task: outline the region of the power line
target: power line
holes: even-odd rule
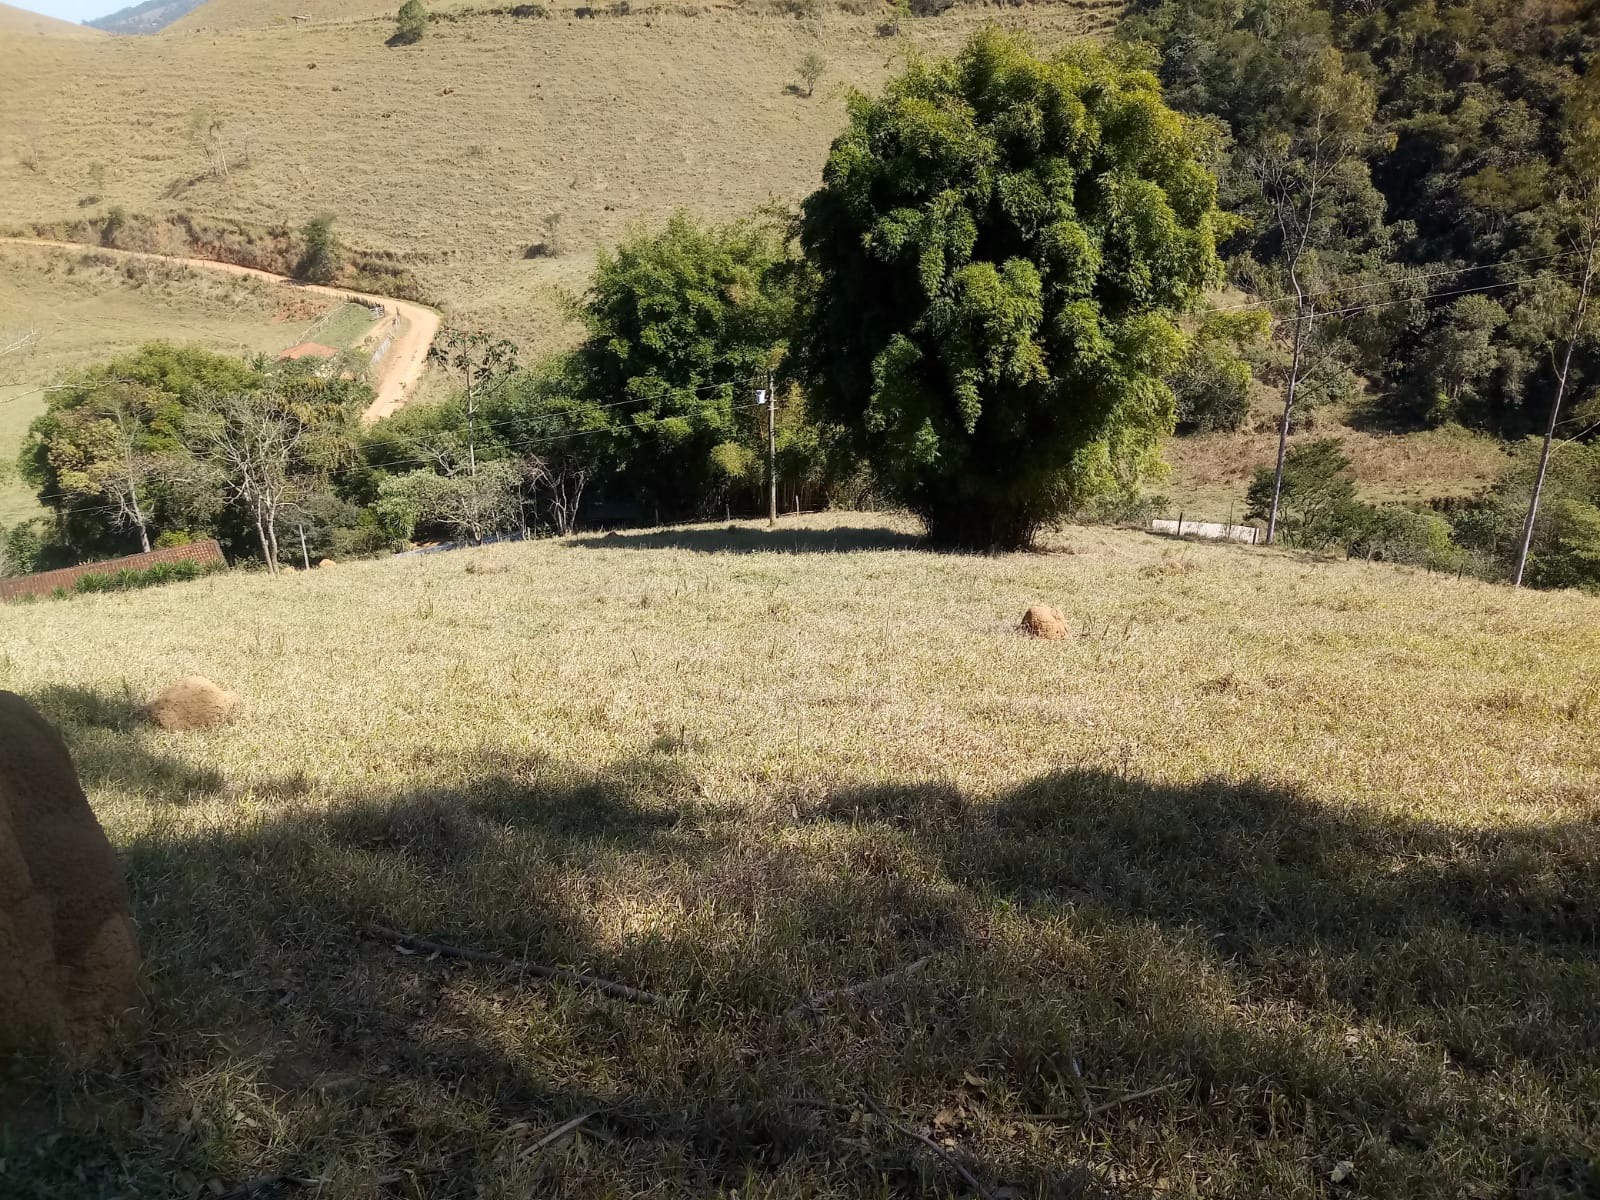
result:
[[[1302,299],[1311,299],[1357,291],[1366,291],[1381,287],[1492,269],[1499,267],[1577,257],[1583,252],[1574,250],[1541,255],[1499,260],[1484,264],[1409,274],[1306,293]],[[1287,301],[1296,301],[1297,297],[1291,293],[1271,298],[1250,300],[1210,310],[1217,312],[1239,311],[1257,307],[1266,307]],[[1426,299],[1431,297],[1423,296],[1415,299]]]

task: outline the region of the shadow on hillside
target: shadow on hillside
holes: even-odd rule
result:
[[[817,554],[919,549],[926,544],[921,537],[881,527],[843,527],[827,529],[786,528],[781,525],[775,530],[731,525],[724,528],[692,527],[670,528],[628,533],[613,532],[574,539],[572,545],[592,549],[687,550],[705,553],[749,554],[758,553]]]
[[[109,1124],[17,1162],[59,1182],[154,1161],[204,1177],[398,1178],[425,1195],[573,1193],[964,1195],[962,1181],[920,1145],[872,1120],[863,1096],[940,1135],[987,1186],[1039,1197],[1130,1195],[1127,1175],[1196,1170],[1214,1195],[1256,1194],[1265,1170],[1293,1170],[1310,1196],[1337,1160],[1359,1161],[1369,1194],[1591,1195],[1600,1180],[1584,1148],[1582,1082],[1600,1068],[1600,1030],[1592,1019],[1600,897],[1600,831],[1591,823],[1473,832],[1360,817],[1262,783],[1158,784],[1090,770],[1043,775],[995,798],[925,783],[775,795],[769,806],[718,808],[685,755],[647,748],[600,771],[498,752],[440,754],[411,790],[315,796],[227,829],[158,830],[124,847],[153,986],[151,1045],[84,1086],[138,1097],[147,1123]],[[631,1004],[491,966],[406,952],[366,934],[374,922],[453,944],[587,970],[667,997],[664,1009]],[[878,995],[842,1000],[816,1021],[784,1015],[803,996],[880,977],[926,955],[928,968]],[[1015,1114],[1077,1112],[1086,1089],[1096,1100],[1169,1082],[1172,1089],[1018,1139]],[[586,1112],[588,1140],[530,1150],[539,1135]],[[306,1132],[265,1142],[237,1117]]]

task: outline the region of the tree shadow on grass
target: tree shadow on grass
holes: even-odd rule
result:
[[[646,751],[597,771],[513,755],[439,756],[433,782],[396,793],[308,794],[264,815],[141,836],[124,848],[151,975],[150,1038],[84,1084],[57,1083],[57,1098],[94,1095],[93,1118],[14,1158],[36,1195],[108,1195],[133,1179],[157,1194],[178,1173],[232,1183],[262,1175],[314,1180],[322,1194],[444,1197],[511,1194],[959,1195],[969,1189],[932,1151],[876,1120],[867,1098],[946,1144],[990,1189],[1037,1197],[1142,1196],[1171,1181],[1215,1195],[1325,1196],[1336,1163],[1357,1162],[1359,1195],[1542,1197],[1589,1194],[1600,1184],[1583,1132],[1600,1059],[1592,1013],[1600,868],[1592,823],[1493,833],[1372,819],[1260,783],[1169,786],[1087,771],[1045,775],[995,798],[923,782],[775,797],[769,808],[721,808],[707,799],[689,756]],[[416,953],[366,934],[374,921],[444,942],[593,972],[668,997],[664,1008],[632,1005],[502,968]],[[785,1015],[800,999],[883,976],[927,956],[919,975],[831,1003],[817,1018]],[[579,1136],[538,1148],[540,1135],[592,1113]],[[1120,1095],[1162,1085],[1169,1089],[1120,1104]]]
[[[155,748],[156,734],[146,718],[144,707],[129,690],[118,693],[79,687],[54,685],[31,692],[26,698],[64,734],[80,777],[86,789],[104,786],[148,794],[164,803],[183,803],[221,793],[227,785],[224,776],[215,768],[192,765],[184,756]]]
[[[919,549],[925,547],[925,539],[915,535],[880,527],[842,527],[827,529],[781,527],[774,530],[732,525],[722,528],[696,526],[578,537],[571,544],[589,549],[688,550],[703,553],[742,554],[768,553],[785,554],[820,554]]]

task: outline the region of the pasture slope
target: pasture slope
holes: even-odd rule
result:
[[[1574,594],[1532,594],[1387,567],[1067,528],[1040,554],[946,557],[921,550],[900,521],[850,514],[756,526],[674,528],[362,563],[277,578],[241,573],[140,593],[37,604],[0,613],[0,686],[28,695],[65,726],[97,811],[127,862],[147,963],[150,1028],[127,1054],[83,1077],[25,1078],[12,1112],[59,1135],[5,1142],[3,1184],[19,1195],[524,1196],[856,1196],[1540,1198],[1593,1195],[1600,864],[1594,819],[1600,756],[1600,601]],[[157,735],[137,719],[140,701],[190,671],[243,694],[240,719],[206,735]],[[398,945],[373,925],[532,962],[585,969],[666,998],[657,1008]],[[1068,613],[1068,642],[1033,642],[1014,631],[1023,607],[1039,600]],[[790,1016],[800,999],[880,978],[926,957],[915,975]]]
[[[428,365],[428,352],[439,327],[439,315],[428,307],[389,297],[372,295],[344,288],[308,284],[260,270],[229,263],[117,250],[100,250],[93,252],[118,261],[139,261],[240,276],[290,288],[296,292],[335,301],[346,300],[380,307],[399,318],[394,339],[381,361],[373,369],[373,400],[361,417],[367,424],[392,414],[410,398]],[[34,239],[0,238],[0,245],[19,245],[61,251],[78,250],[73,244]]]
[[[32,233],[38,223],[105,215],[114,205],[142,215],[179,211],[295,229],[320,212],[335,214],[339,235],[352,245],[400,256],[452,323],[487,326],[541,353],[572,337],[560,295],[585,286],[596,248],[614,243],[633,222],[659,220],[680,206],[714,219],[745,216],[769,201],[792,205],[817,185],[828,145],[841,127],[846,89],[877,86],[908,48],[951,52],[984,20],[1027,27],[1046,44],[1110,28],[1121,3],[953,10],[938,18],[908,22],[903,39],[878,37],[882,12],[856,16],[828,7],[821,22],[717,8],[670,8],[656,13],[579,19],[556,7],[545,20],[483,15],[435,22],[420,44],[390,49],[393,7],[372,5],[360,19],[220,28],[236,0],[213,0],[187,16],[205,31],[170,30],[154,36],[7,39],[7,102],[0,112],[0,232]],[[811,99],[793,93],[798,61],[820,47],[830,67]],[[221,120],[216,137],[230,164],[228,175],[213,174],[197,121]]]

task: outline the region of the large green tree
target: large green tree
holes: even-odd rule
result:
[[[821,188],[804,203],[800,237],[812,272],[797,358],[823,415],[852,428],[883,482],[921,516],[935,541],[977,549],[1021,547],[1086,493],[1135,478],[1173,427],[1174,397],[1164,381],[1185,348],[1175,318],[1218,273],[1216,182],[1206,163],[1204,133],[1166,106],[1154,75],[1081,43],[1041,58],[1024,38],[986,29],[954,59],[916,59],[876,97],[852,96],[847,129],[833,144]]]
[[[185,435],[185,414],[209,391],[247,391],[262,385],[263,373],[249,362],[195,348],[153,343],[73,376],[49,393],[46,411],[32,422],[18,461],[24,478],[37,489],[40,501],[55,512],[58,537],[78,555],[100,556],[146,549],[163,532],[195,529],[205,525],[223,504],[218,486],[195,462]]]
[[[573,361],[582,400],[614,407],[619,416],[616,442],[626,479],[641,502],[665,519],[708,514],[719,509],[727,487],[723,464],[733,449],[756,438],[755,422],[748,418],[754,392],[781,360],[792,311],[792,272],[779,231],[769,224],[749,222],[705,227],[679,212],[660,230],[636,230],[613,251],[602,253],[579,312],[589,331]]]

